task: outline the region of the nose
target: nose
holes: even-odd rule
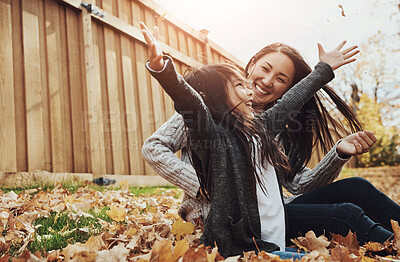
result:
[[[253,96],[254,93],[252,89],[250,88],[248,88],[247,91],[247,96]]]
[[[266,76],[261,80],[263,81],[261,81],[263,85],[268,87],[272,87],[273,83],[272,78],[271,76]]]

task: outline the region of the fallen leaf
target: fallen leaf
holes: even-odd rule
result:
[[[385,246],[383,244],[376,242],[369,242],[365,244],[364,243],[364,247],[368,250],[366,251],[378,252],[384,250],[385,250]]]
[[[175,246],[174,251],[174,259],[178,260],[178,259],[184,255],[189,248],[189,244],[187,240],[183,239],[183,240],[178,241]]]
[[[353,234],[350,230],[348,234],[346,237],[344,237],[338,234],[332,234],[332,239],[331,241],[335,242],[344,247],[348,248],[350,252],[358,252],[359,250],[359,242],[358,244],[356,233]]]
[[[338,244],[335,248],[331,249],[331,258],[333,261],[348,262],[357,262],[361,260],[361,258],[353,255],[349,253],[349,249],[347,247],[343,247],[339,245]]]
[[[107,248],[107,246],[105,242],[103,241],[102,236],[103,235],[100,235],[96,236],[90,236],[88,240],[83,244],[76,244],[82,247],[87,251],[89,251],[93,252],[102,250]]]
[[[97,252],[97,255],[96,262],[106,262],[110,261],[117,262],[122,262],[127,261],[127,258],[129,254],[129,249],[127,249],[123,243],[119,243],[116,247],[115,245],[111,250],[104,250]]]
[[[171,262],[176,261],[172,253],[172,242],[165,240],[164,241],[160,241],[155,243],[152,249],[150,261],[153,262]]]
[[[120,222],[124,221],[127,214],[127,213],[124,208],[120,207],[117,207],[117,206],[113,204],[110,206],[110,210],[105,213],[111,218],[111,219],[115,221]]]
[[[391,220],[391,223],[394,234],[393,245],[393,249],[397,251],[397,255],[400,255],[400,228],[398,222],[394,220]]]
[[[206,249],[204,246],[200,246],[200,247],[196,249],[192,247],[184,254],[182,262],[190,262],[194,261],[199,262],[208,262],[207,256]]]
[[[180,218],[173,223],[171,232],[175,235],[180,236],[182,236],[193,233],[194,231],[194,226],[192,223],[184,221],[182,220],[184,219]]]
[[[312,231],[308,231],[305,235],[305,237],[299,237],[295,239],[292,239],[293,244],[294,243],[300,248],[308,252],[315,251],[317,251],[325,256],[329,257],[329,251],[328,253],[327,247],[329,246],[330,242],[324,235],[322,235],[317,238],[314,232]]]

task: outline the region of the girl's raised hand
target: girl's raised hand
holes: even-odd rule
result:
[[[318,45],[319,58],[321,62],[325,62],[331,66],[333,70],[335,70],[342,66],[355,61],[356,60],[355,55],[361,51],[357,50],[358,46],[353,46],[348,48],[341,51],[341,50],[346,43],[346,41],[343,41],[342,43],[338,45],[335,49],[329,52],[325,52],[325,51],[320,43],[316,44]]]
[[[338,144],[337,149],[338,154],[342,157],[345,156],[351,156],[360,155],[369,151],[369,150],[374,144],[377,140],[373,132],[366,130],[365,131],[361,131],[350,135],[346,137]]]
[[[158,40],[158,39],[159,30],[157,26],[154,27],[153,35],[142,21],[141,23],[140,21],[140,25],[142,33],[148,46],[148,52],[149,66],[152,70],[159,71],[163,69],[164,65],[163,54],[161,46]]]

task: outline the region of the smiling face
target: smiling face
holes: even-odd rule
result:
[[[244,116],[250,119],[254,119],[253,99],[252,101],[253,91],[249,88],[248,88],[247,84],[243,79],[239,78],[235,78],[228,86],[227,92],[233,106],[237,106],[235,110],[237,110],[241,112]]]
[[[286,54],[279,52],[272,52],[264,55],[250,68],[248,78],[252,83],[252,89],[254,93],[253,98],[254,104],[254,108],[259,109],[263,109],[265,105],[274,102],[281,97],[291,87],[295,74],[295,66],[292,60]]]

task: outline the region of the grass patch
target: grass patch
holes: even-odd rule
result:
[[[152,195],[157,194],[161,195],[165,194],[168,189],[178,189],[178,187],[171,186],[168,186],[164,187],[130,187],[130,192],[134,194],[135,196],[146,195]],[[180,192],[181,191],[177,192],[178,198],[180,194]]]
[[[49,217],[40,217],[34,221],[33,225],[38,227],[35,233],[35,240],[28,245],[28,250],[33,253],[37,251],[46,252],[53,250],[65,248],[69,244],[73,244],[77,242],[85,243],[91,235],[98,235],[102,230],[98,219],[101,219],[109,222],[113,222],[106,213],[109,207],[105,207],[100,210],[90,210],[86,212],[94,217],[88,217],[82,216],[73,218],[72,214],[69,212],[58,213],[52,212]],[[13,250],[18,250],[18,245]]]
[[[131,194],[132,192],[135,196],[144,195],[163,194],[166,190],[171,189],[176,189],[179,187],[169,186],[164,187],[129,187]],[[54,189],[56,185],[30,185],[25,187],[9,188],[4,188],[0,187],[0,190],[6,193],[13,191],[18,194],[26,190],[33,189],[39,189],[45,191],[50,191]],[[101,192],[109,190],[118,190],[122,188],[117,184],[106,186],[102,186],[95,184],[89,184],[88,187],[93,190]],[[71,182],[62,183],[62,187],[66,189],[71,193],[75,193],[78,189],[85,186],[83,183]],[[179,197],[180,193],[181,192],[177,192]]]

